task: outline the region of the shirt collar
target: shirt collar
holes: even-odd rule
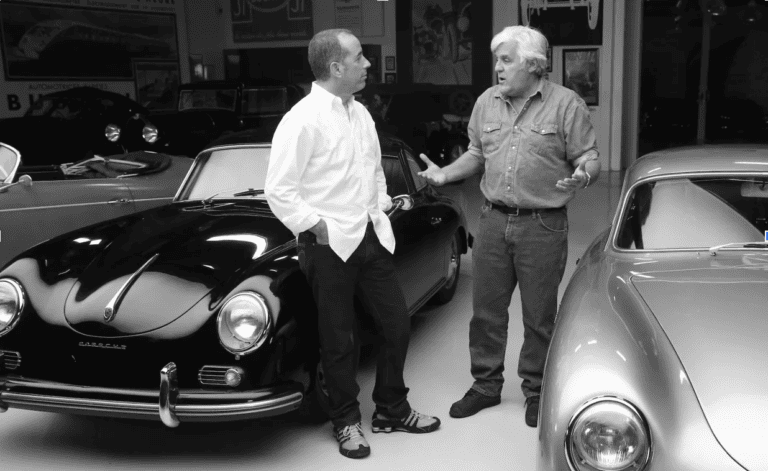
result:
[[[531,97],[538,95],[540,95],[543,102],[550,93],[551,85],[548,79],[542,77],[539,82],[539,84],[534,92]],[[493,94],[494,97],[504,100],[506,99],[502,94],[500,90],[500,85],[496,85],[495,90]]]
[[[321,86],[315,81],[312,84],[310,95],[331,107],[337,104],[343,109],[344,106],[341,98],[331,93]],[[355,99],[354,94],[351,98],[353,102]]]

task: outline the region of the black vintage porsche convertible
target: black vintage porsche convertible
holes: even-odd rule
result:
[[[238,133],[199,154],[171,204],[72,231],[22,252],[0,271],[0,411],[10,408],[159,420],[171,428],[185,421],[221,421],[257,418],[293,411],[323,393],[313,300],[298,264],[295,237],[271,214],[262,190],[271,146],[256,133]],[[406,144],[396,138],[381,136],[382,164],[395,205],[389,214],[396,236],[396,266],[411,314],[431,299],[441,304],[450,300],[458,284],[460,257],[471,241],[461,208],[415,174],[422,167]]]

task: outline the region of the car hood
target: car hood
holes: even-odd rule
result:
[[[117,232],[108,224],[100,228],[102,234],[88,234],[86,242],[97,241],[105,246],[81,269],[65,303],[64,314],[69,325],[82,334],[109,337],[142,334],[165,326],[181,316],[212,291],[256,264],[269,252],[292,240],[293,236],[268,210],[226,208],[202,211],[188,208],[181,209],[170,208],[142,213],[135,221],[120,228],[119,234],[110,241],[108,234]],[[108,306],[112,308],[111,320],[107,321],[105,316]]]
[[[637,274],[632,277],[632,283],[656,317],[671,342],[681,361],[693,387],[712,430],[726,451],[743,466],[752,471],[768,471],[768,448],[764,447],[765,425],[768,421],[768,335],[768,263],[763,265],[722,268],[717,267]]]

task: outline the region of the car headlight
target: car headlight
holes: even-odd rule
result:
[[[571,420],[566,433],[566,454],[572,469],[579,471],[640,471],[644,469],[650,458],[651,447],[649,427],[639,411],[631,404],[621,399],[609,397],[600,397],[590,401],[580,408]]]
[[[18,320],[21,313],[24,307],[24,293],[22,287],[17,281],[8,278],[4,278],[0,280],[0,336],[4,335],[13,329]]]
[[[158,137],[158,129],[154,125],[148,124],[143,127],[142,132],[142,136],[145,141],[151,144],[157,141]]]
[[[244,354],[252,352],[261,346],[266,339],[271,329],[271,318],[267,304],[262,296],[253,292],[243,292],[232,297],[224,303],[218,315],[217,322],[218,333],[221,344],[229,351],[236,354]]]
[[[111,142],[115,142],[119,140],[121,132],[121,130],[119,126],[112,124],[108,124],[105,129],[105,135],[107,139]]]

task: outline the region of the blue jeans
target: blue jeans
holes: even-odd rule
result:
[[[567,240],[568,224],[566,211],[548,211],[519,216],[508,215],[494,209],[487,203],[483,206],[473,250],[473,315],[470,325],[470,338],[471,372],[475,380],[472,388],[487,396],[499,396],[503,385],[504,360],[507,342],[509,317],[508,309],[515,286],[520,285],[524,331],[524,340],[518,363],[518,374],[522,379],[522,390],[526,397],[540,394],[543,370],[557,310],[557,296],[567,260]]]

